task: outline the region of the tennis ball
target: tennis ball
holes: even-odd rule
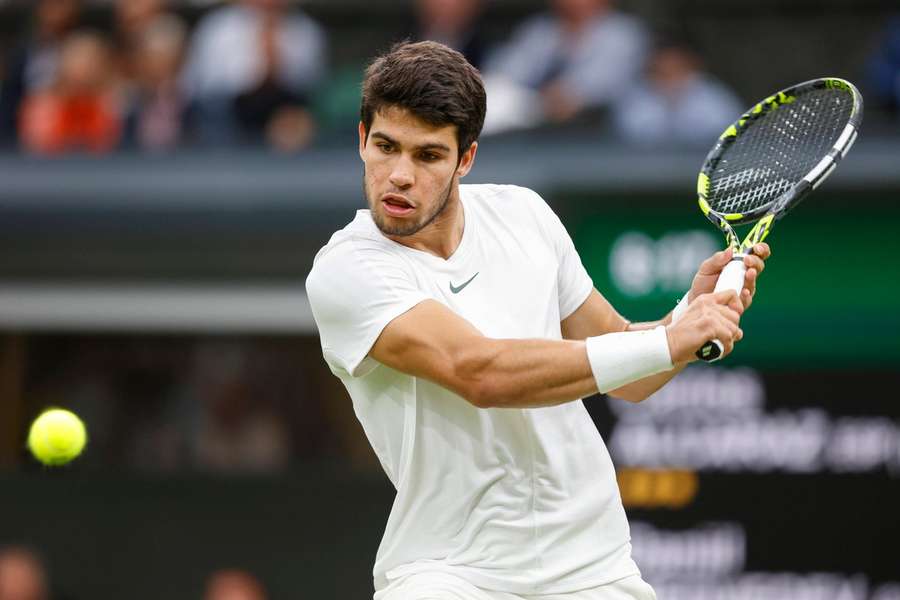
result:
[[[79,455],[85,446],[87,439],[86,429],[82,421],[72,412],[62,409],[49,409],[41,414],[31,425],[28,438],[28,446],[35,458],[45,465],[52,466],[58,466],[66,464]]]

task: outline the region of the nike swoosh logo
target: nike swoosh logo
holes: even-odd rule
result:
[[[476,272],[469,280],[459,286],[454,286],[451,281],[449,284],[450,289],[453,294],[457,294],[461,291],[472,282],[479,273],[480,272]]]

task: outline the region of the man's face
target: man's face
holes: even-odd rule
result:
[[[458,178],[467,174],[473,162],[477,144],[473,144],[457,162],[458,148],[455,125],[433,126],[424,122],[406,110],[398,108],[386,108],[375,115],[367,136],[362,122],[359,127],[360,144],[359,151],[365,166],[364,189],[374,222],[384,234],[403,237],[412,235],[439,219],[446,207],[458,199]]]

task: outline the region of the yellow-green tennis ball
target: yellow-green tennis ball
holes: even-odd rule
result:
[[[58,466],[66,464],[78,456],[82,451],[87,441],[87,434],[83,422],[72,412],[62,409],[51,409],[44,412],[32,423],[28,438],[28,446],[36,459],[48,466]]]

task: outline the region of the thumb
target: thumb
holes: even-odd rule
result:
[[[723,268],[729,263],[732,257],[733,251],[731,247],[716,252],[702,263],[700,270],[702,274],[710,275],[720,273]]]

